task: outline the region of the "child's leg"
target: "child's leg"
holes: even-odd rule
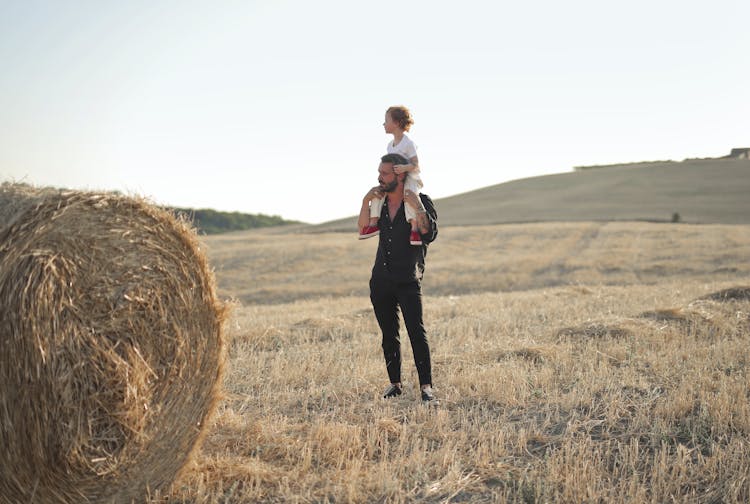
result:
[[[379,234],[378,222],[383,204],[383,199],[374,199],[370,201],[370,217],[368,225],[360,230],[359,239],[365,239],[370,238]]]
[[[370,226],[376,226],[379,219],[382,211],[383,199],[381,198],[377,198],[370,201]]]
[[[405,204],[405,216],[407,220],[411,225],[412,231],[417,231],[416,209],[409,204]],[[407,177],[405,183],[405,189],[411,191],[419,197],[419,193],[421,188],[421,183],[413,177],[411,173]]]
[[[404,205],[405,212],[405,216],[408,222],[410,223],[412,231],[417,231],[416,210],[408,203]],[[418,192],[414,192],[418,195]]]
[[[420,246],[422,245],[422,241],[421,236],[418,230],[416,216],[416,212],[409,204],[404,204],[406,217],[411,225],[410,242],[411,245]]]
[[[417,221],[417,210],[409,204],[404,204],[405,212],[405,216],[411,226],[410,243],[413,245],[422,246],[422,241],[418,230]],[[418,198],[421,185],[419,180],[414,180],[409,173],[405,183],[405,188],[417,195]]]

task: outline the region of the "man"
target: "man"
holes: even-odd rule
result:
[[[395,174],[394,165],[405,164],[409,161],[399,154],[387,154],[380,159],[378,185],[372,188],[364,197],[358,221],[359,230],[369,225],[369,202],[376,198],[385,198],[379,221],[379,244],[370,282],[370,295],[375,315],[383,335],[382,344],[390,385],[384,393],[383,398],[391,398],[402,394],[401,371],[401,360],[398,313],[400,307],[411,343],[420,384],[422,401],[429,402],[435,399],[432,386],[430,351],[423,322],[421,283],[424,270],[427,245],[437,237],[437,221],[426,211],[425,202],[432,203],[428,196],[416,194],[404,188],[405,173]],[[410,205],[417,211],[417,226],[422,239],[422,246],[410,245],[411,224],[405,218],[404,204]]]

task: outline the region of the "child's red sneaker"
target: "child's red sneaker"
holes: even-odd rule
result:
[[[423,244],[421,238],[420,234],[416,231],[412,230],[411,232],[410,239],[410,244],[416,246],[420,246]]]
[[[369,225],[361,229],[361,231],[359,237],[360,240],[370,238],[379,234],[379,227],[377,226],[369,226]]]

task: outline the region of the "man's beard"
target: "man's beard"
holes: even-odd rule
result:
[[[393,180],[390,184],[385,184],[381,183],[381,190],[386,193],[390,193],[395,191],[398,186],[398,180]]]

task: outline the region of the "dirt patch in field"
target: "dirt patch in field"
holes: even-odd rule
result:
[[[750,286],[738,286],[715,292],[699,298],[699,300],[710,300],[722,302],[733,301],[750,301]]]
[[[630,338],[634,336],[633,331],[618,324],[609,324],[598,322],[588,322],[578,326],[562,328],[557,331],[556,335],[557,341],[575,339],[595,339],[608,338],[617,339]]]
[[[525,347],[514,350],[500,352],[497,357],[497,360],[516,359],[524,360],[536,364],[541,364],[552,359],[554,356],[554,352],[545,347]]]

